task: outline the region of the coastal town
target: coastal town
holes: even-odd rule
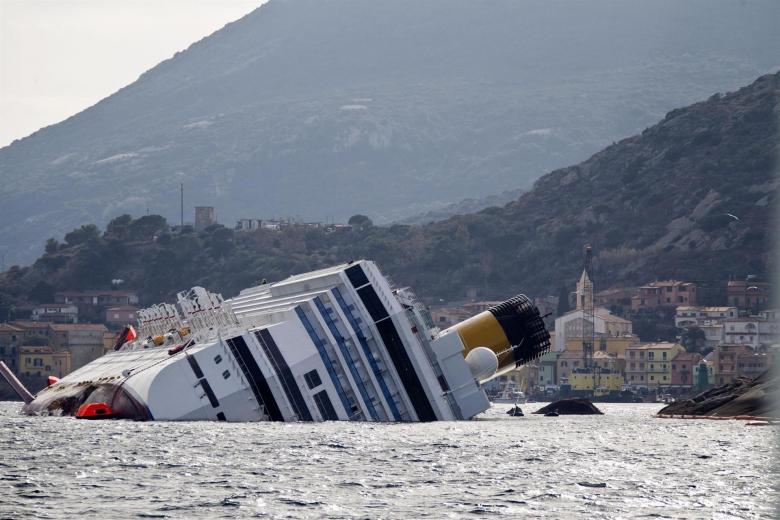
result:
[[[587,267],[565,301],[559,296],[536,297],[534,301],[551,331],[551,350],[539,358],[487,383],[487,392],[496,399],[516,400],[520,397],[541,400],[570,396],[583,396],[598,400],[672,400],[744,378],[754,378],[780,360],[780,330],[770,300],[771,284],[752,276],[724,281],[721,288],[680,280],[658,280],[633,288],[612,288],[596,292]],[[122,327],[136,322],[142,296],[131,290],[57,291],[52,302],[15,310],[15,317],[0,324],[0,359],[36,391],[46,385],[48,376],[62,377],[111,350]],[[482,312],[499,302],[479,300],[476,290],[469,289],[464,302],[430,304],[429,309],[434,325],[442,330]]]
[[[509,400],[528,398],[540,400],[569,396],[582,396],[604,401],[659,400],[668,401],[691,395],[712,387],[731,383],[739,378],[754,378],[780,361],[780,330],[777,320],[777,309],[773,309],[770,302],[771,284],[754,276],[724,281],[720,286],[700,287],[697,283],[680,280],[657,280],[638,287],[620,287],[594,292],[594,285],[586,268],[567,301],[562,302],[560,297],[548,296],[534,300],[551,329],[552,349],[536,360],[494,380],[488,390],[494,397]],[[437,326],[445,328],[488,308],[496,302],[474,300],[454,305],[431,306],[432,317]],[[592,301],[592,310],[588,308],[587,301]]]

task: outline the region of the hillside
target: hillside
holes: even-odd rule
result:
[[[95,226],[84,226],[68,234],[64,245],[49,241],[46,254],[28,268],[14,268],[0,276],[0,317],[15,305],[50,299],[54,290],[108,288],[112,279],[123,278],[125,288],[140,289],[146,302],[172,298],[175,292],[198,284],[230,295],[262,279],[277,280],[291,274],[362,257],[374,259],[399,284],[410,285],[424,300],[462,298],[466,287],[477,287],[485,297],[503,297],[522,291],[532,295],[555,294],[562,285],[571,286],[579,273],[582,243],[591,243],[596,251],[595,278],[600,288],[619,283],[634,284],[665,277],[721,281],[732,275],[773,273],[771,250],[777,211],[780,73],[763,76],[747,87],[668,113],[661,122],[607,148],[582,163],[546,174],[514,203],[425,225],[360,226],[344,232],[293,227],[279,231],[238,232],[216,225],[198,234],[190,229],[172,233],[163,217],[117,218],[101,234]]]
[[[160,214],[174,220],[178,214],[178,185],[184,181],[188,206],[216,206],[222,222],[229,225],[240,217],[300,216],[303,220],[344,220],[354,213],[366,213],[378,223],[398,220],[455,202],[528,187],[543,173],[582,160],[609,143],[652,124],[671,109],[741,85],[778,66],[780,4],[774,0],[754,0],[746,4],[729,0],[657,0],[650,2],[611,0],[540,2],[529,0],[401,0],[368,2],[361,0],[274,0],[145,73],[138,80],[85,111],[0,150],[0,250],[8,264],[33,261],[46,237],[58,236],[87,221],[103,226],[118,214]]]

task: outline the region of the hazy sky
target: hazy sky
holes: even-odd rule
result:
[[[0,0],[0,148],[45,126],[56,123],[95,103],[136,79],[140,74],[194,42],[248,13],[267,0]]]

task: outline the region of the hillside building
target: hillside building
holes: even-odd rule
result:
[[[582,351],[565,351],[558,352],[556,363],[556,384],[569,380],[573,371],[584,368],[584,360]]]
[[[631,300],[631,307],[633,311],[652,309],[667,307],[676,307],[681,305],[692,306],[696,306],[696,284],[688,282],[673,280],[653,282],[639,288]]]
[[[237,231],[250,231],[260,229],[263,221],[260,219],[247,218],[244,218],[237,220],[236,225],[234,229]]]
[[[713,365],[714,384],[721,385],[731,383],[738,375],[738,357],[744,353],[753,351],[748,345],[724,344],[717,347],[713,353],[712,361]]]
[[[71,372],[70,352],[66,351],[56,351],[52,347],[44,346],[22,346],[19,350],[18,374],[27,377],[45,377],[51,375],[60,378]]]
[[[683,347],[677,343],[661,342],[659,343],[649,343],[634,345],[627,349],[626,383],[634,387],[642,387],[650,389],[672,386],[672,360],[680,353],[684,351]]]
[[[538,380],[537,385],[543,391],[554,391],[559,383],[559,380],[557,376],[557,364],[560,353],[552,351],[541,356],[538,360]]]
[[[727,292],[728,304],[735,306],[741,309],[745,309],[750,313],[755,314],[765,309],[769,306],[771,291],[771,284],[762,281],[754,276],[749,276],[744,280],[732,280],[727,283]]]
[[[630,288],[619,287],[600,291],[594,294],[594,306],[608,309],[614,314],[625,318],[631,309],[631,302],[632,296],[637,292],[636,288]]]
[[[628,320],[612,314],[605,308],[594,308],[593,323],[596,339],[593,350],[600,350],[602,338],[606,341],[604,350],[607,351],[611,339],[631,337],[633,332],[632,323]],[[581,342],[585,323],[585,318],[583,309],[577,309],[555,319],[555,342],[552,349],[559,352],[565,350],[568,342],[573,339]],[[613,342],[616,346],[618,342]]]
[[[450,327],[473,316],[471,312],[460,306],[431,306],[429,310],[434,324],[437,327],[442,330]]]
[[[105,312],[105,316],[104,320],[106,324],[115,328],[123,327],[128,324],[134,324],[137,320],[137,316],[138,308],[134,306],[116,306],[107,308]]]
[[[94,291],[81,291],[59,292],[55,294],[55,302],[74,304],[78,306],[105,306],[128,305],[137,305],[140,301],[137,293],[132,291],[104,290],[106,291],[92,290]]]
[[[671,361],[671,387],[680,390],[690,390],[696,382],[694,371],[695,367],[703,360],[701,354],[682,351],[677,354]]]
[[[33,307],[31,318],[34,321],[61,323],[78,323],[78,306],[67,303],[51,303],[49,304],[43,304]]]
[[[197,231],[201,231],[217,223],[215,207],[195,207],[195,228]]]
[[[742,317],[732,318],[724,320],[724,333],[723,342],[726,344],[741,344],[748,345],[753,348],[765,347],[771,345],[780,341],[780,326],[777,321],[776,316],[777,310],[768,310],[766,311],[761,311],[758,315]]]
[[[776,360],[777,351],[773,349],[759,351],[752,349],[737,353],[737,377],[755,378],[773,366]]]
[[[77,369],[104,354],[103,340],[104,334],[108,331],[104,324],[50,324],[51,330],[51,346],[58,350],[65,350],[70,352],[72,369]]]
[[[682,329],[692,327],[696,327],[704,331],[706,346],[713,347],[722,343],[725,339],[725,328],[724,321],[728,319],[735,318],[739,315],[738,308],[731,306],[718,306],[714,307],[694,306],[679,306],[676,311],[675,320],[676,327]]]
[[[597,370],[574,370],[569,377],[568,383],[571,387],[571,391],[576,395],[577,393],[588,394],[603,392],[606,393],[615,393],[620,391],[625,384],[625,380],[623,374],[616,371],[595,369]]]
[[[35,342],[48,343],[51,332],[50,323],[30,320],[15,320],[6,324],[19,330],[21,334],[17,335],[17,344],[20,346],[32,342],[32,338],[36,338]]]
[[[631,334],[625,334],[621,336],[609,336],[597,333],[594,346],[594,354],[598,352],[608,354],[613,356],[625,358],[628,347],[638,344],[640,340],[638,336]],[[582,339],[575,336],[566,340],[565,349],[569,351],[576,350],[582,351]]]
[[[20,341],[24,333],[23,329],[7,323],[0,323],[0,360],[4,361],[14,373],[18,371],[18,349],[20,345]]]

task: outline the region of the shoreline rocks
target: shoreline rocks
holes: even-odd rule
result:
[[[665,407],[658,412],[657,416],[688,416],[722,418],[733,418],[741,416],[760,417],[780,417],[780,413],[773,402],[773,395],[777,395],[780,384],[780,377],[767,371],[754,379],[744,378],[739,378],[730,383],[703,392],[689,399],[673,403]]]

